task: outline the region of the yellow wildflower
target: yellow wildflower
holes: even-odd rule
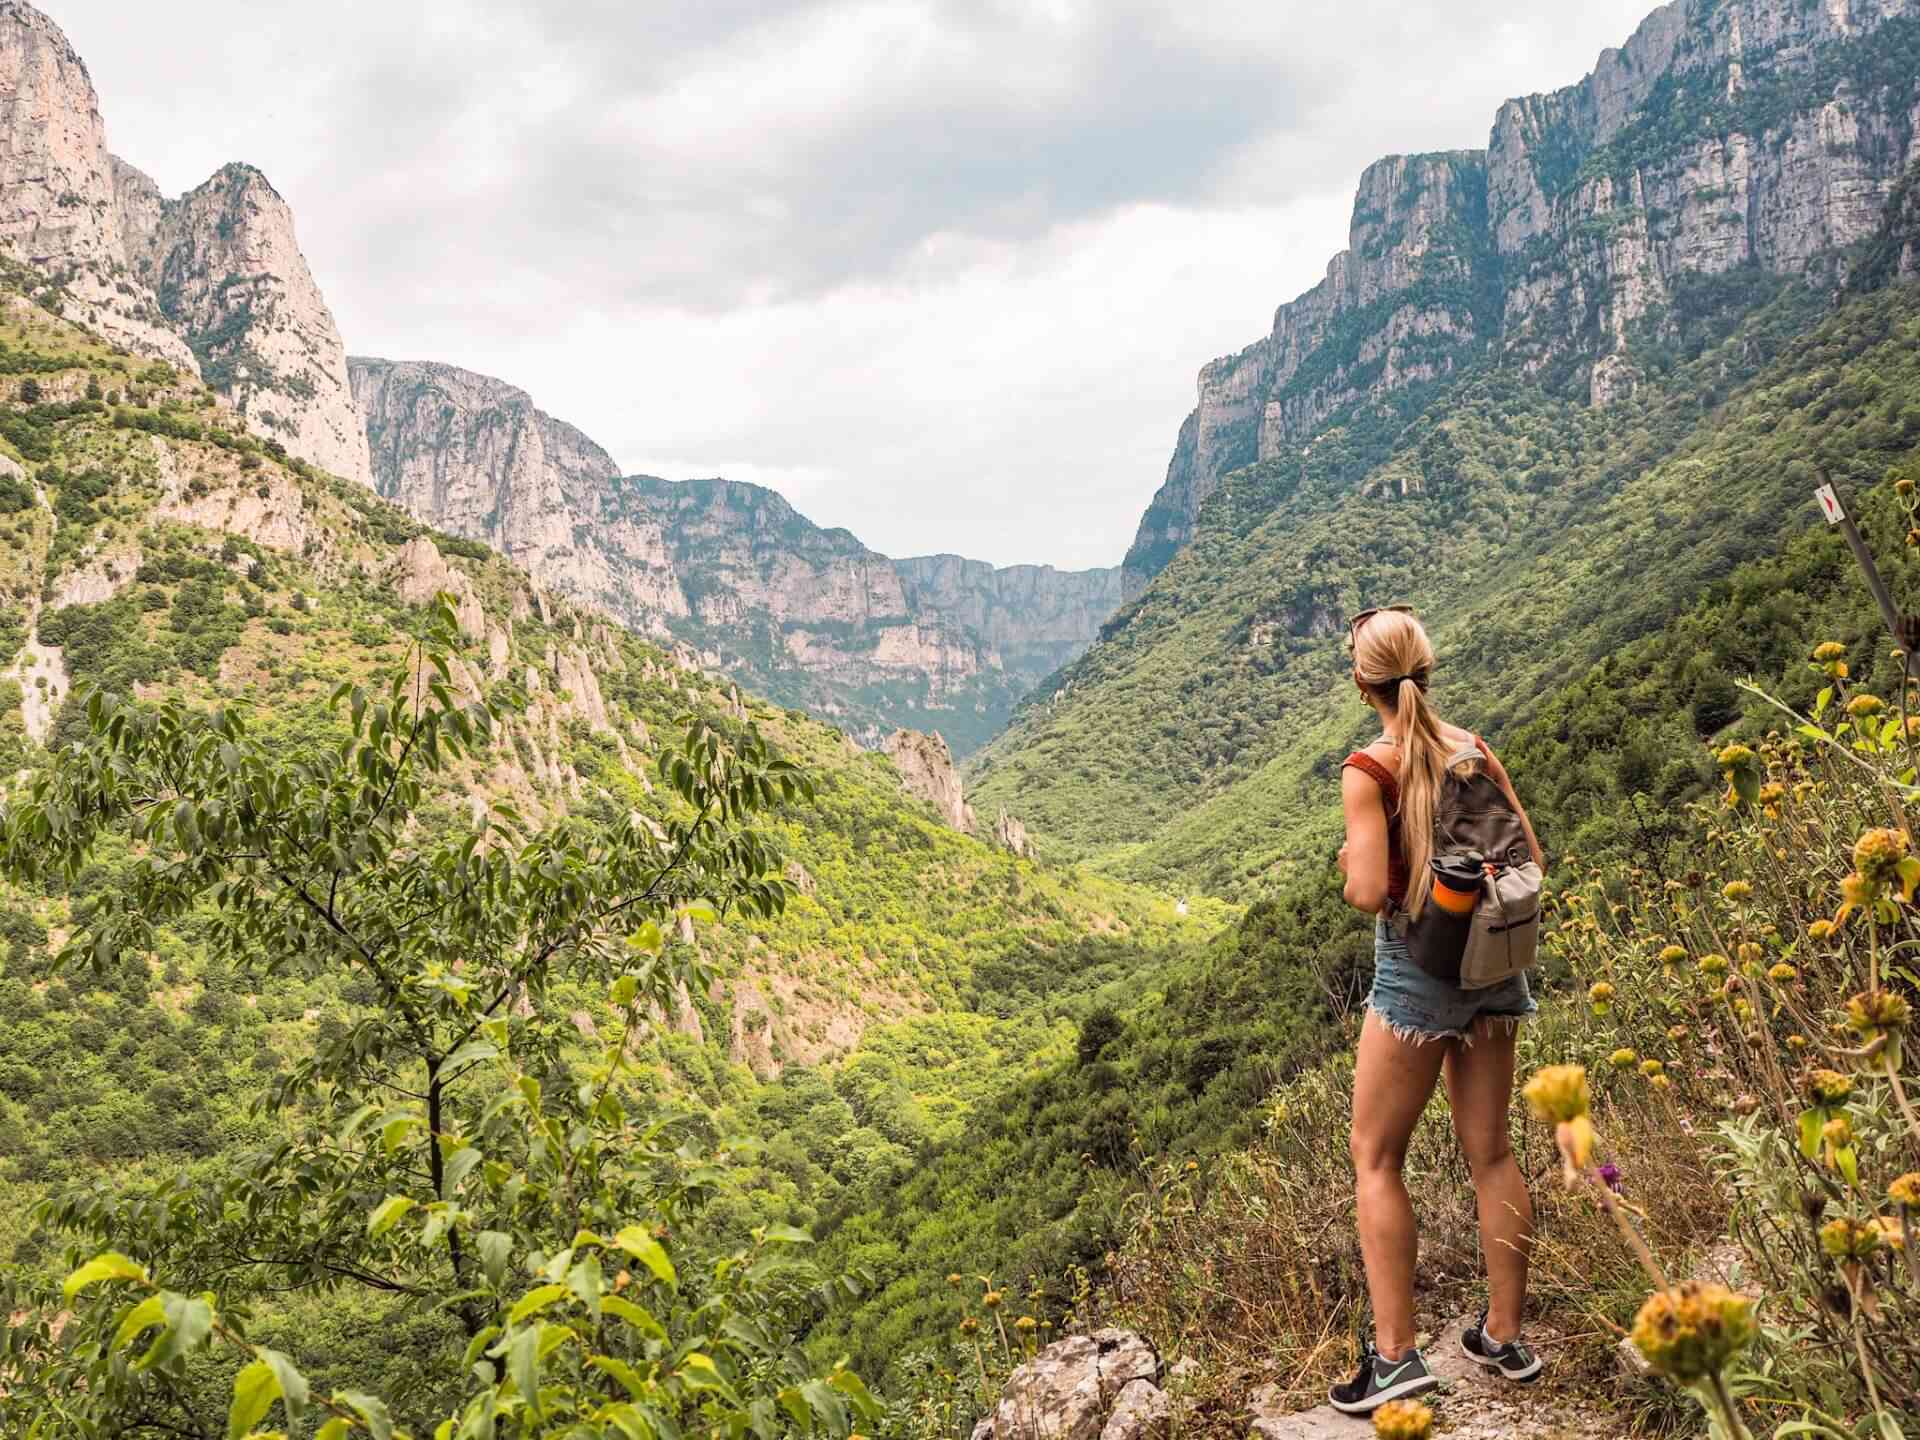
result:
[[[1663,1062],[1655,1058],[1649,1058],[1641,1062],[1639,1067],[1642,1074],[1650,1078],[1662,1074],[1664,1070]]]
[[[1736,880],[1724,885],[1722,892],[1724,898],[1731,903],[1742,903],[1752,897],[1752,887],[1749,882],[1742,880]]]
[[[1884,709],[1884,703],[1878,696],[1864,693],[1855,696],[1847,702],[1846,709],[1848,714],[1857,719],[1864,719],[1872,716]]]
[[[1389,1402],[1379,1407],[1373,1414],[1373,1426],[1377,1440],[1430,1440],[1433,1429],[1433,1414],[1425,1404],[1411,1400]]]
[[[1624,1070],[1634,1066],[1638,1058],[1636,1051],[1625,1047],[1614,1050],[1609,1058],[1613,1067],[1620,1070]]]
[[[1846,647],[1838,642],[1828,641],[1822,643],[1815,647],[1812,653],[1812,659],[1817,662],[1823,663],[1842,658],[1846,652]]]
[[[1790,983],[1798,978],[1798,970],[1790,964],[1784,962],[1780,962],[1771,967],[1767,973],[1768,978],[1779,984]]]
[[[1711,976],[1717,976],[1726,973],[1729,967],[1729,963],[1725,956],[1716,953],[1703,956],[1698,963],[1698,969],[1704,974]]]
[[[1835,929],[1832,920],[1820,919],[1810,923],[1808,927],[1808,936],[1815,941],[1823,941],[1829,938]]]
[[[1658,958],[1662,963],[1668,965],[1675,964],[1687,958],[1687,951],[1683,946],[1676,944],[1669,944],[1660,951]]]
[[[1584,1067],[1577,1065],[1557,1065],[1541,1068],[1525,1085],[1522,1092],[1538,1118],[1547,1123],[1558,1123],[1586,1115],[1590,1108],[1590,1093]]]
[[[1822,1226],[1819,1233],[1823,1250],[1834,1259],[1845,1261],[1858,1260],[1864,1258],[1878,1248],[1881,1242],[1880,1231],[1873,1224],[1842,1216]]]
[[[1632,1342],[1655,1371],[1683,1383],[1692,1383],[1719,1372],[1730,1358],[1752,1340],[1755,1332],[1752,1301],[1718,1285],[1694,1283],[1653,1293],[1638,1312],[1632,1333]]]
[[[1882,827],[1868,830],[1859,837],[1854,848],[1855,869],[1872,885],[1883,886],[1897,879],[1900,862],[1906,858],[1910,850],[1910,840],[1903,830]]]
[[[1920,1172],[1910,1172],[1897,1178],[1889,1184],[1888,1197],[1896,1204],[1910,1208],[1920,1208]]]
[[[1825,1068],[1809,1072],[1803,1082],[1807,1094],[1815,1105],[1831,1108],[1844,1104],[1853,1094],[1853,1083],[1847,1075]]]

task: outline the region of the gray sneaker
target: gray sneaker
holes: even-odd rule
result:
[[[1504,1344],[1497,1344],[1487,1337],[1484,1329],[1488,1312],[1483,1311],[1479,1321],[1463,1330],[1460,1346],[1469,1359],[1514,1381],[1530,1381],[1538,1376],[1542,1368],[1541,1359],[1519,1338]]]
[[[1391,1361],[1379,1356],[1370,1342],[1364,1348],[1360,1370],[1352,1381],[1331,1387],[1328,1398],[1335,1409],[1350,1415],[1365,1415],[1390,1401],[1406,1398],[1435,1390],[1440,1382],[1431,1372],[1417,1349],[1408,1351],[1399,1361]]]

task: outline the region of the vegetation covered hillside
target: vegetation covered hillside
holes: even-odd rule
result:
[[[1910,282],[1839,299],[1755,273],[1697,282],[1677,312],[1679,343],[1648,343],[1635,357],[1649,376],[1634,395],[1600,409],[1541,388],[1515,369],[1487,364],[1413,407],[1364,406],[1346,413],[1301,453],[1236,471],[1207,502],[1199,534],[1081,661],[1061,673],[974,767],[981,801],[1016,808],[1043,837],[1117,875],[1226,893],[1256,893],[1296,864],[1314,868],[1330,835],[1333,770],[1368,718],[1346,679],[1343,618],[1365,604],[1410,600],[1426,615],[1441,657],[1435,694],[1442,708],[1501,742],[1586,666],[1656,629],[1746,560],[1769,554],[1817,518],[1810,495],[1821,474],[1852,490],[1873,482],[1920,444],[1919,296]],[[1732,717],[1729,685],[1707,666],[1682,657],[1678,674],[1699,736],[1711,735]]]
[[[401,848],[509,824],[526,832],[669,836],[691,822],[677,767],[686,728],[805,777],[805,795],[771,792],[748,807],[761,850],[719,850],[713,884],[756,872],[779,904],[732,906],[716,924],[691,896],[660,914],[657,974],[679,977],[637,1027],[584,971],[516,1000],[515,1019],[539,1027],[555,1063],[584,1064],[627,1025],[620,1093],[680,1145],[747,1139],[703,1185],[684,1256],[818,1218],[851,1195],[879,1194],[1014,1079],[1070,1051],[1092,991],[1150,970],[1219,926],[1225,910],[1200,905],[1191,916],[1128,887],[1035,863],[954,833],[903,791],[891,764],[820,723],[746,697],[648,643],[555,601],[481,545],[429,532],[399,511],[238,431],[205,390],[163,365],[132,359],[57,318],[60,293],[29,272],[7,272],[0,323],[0,565],[0,743],[12,814],[47,784],[79,783],[73,746],[107,744],[79,696],[95,686],[151,718],[178,704],[184,727],[243,725],[205,755],[310,767],[392,736],[338,697],[392,673],[422,677],[418,649],[444,594],[445,707],[495,716],[422,781]],[[394,1006],[376,972],[318,963],[312,939],[234,944],[218,888],[153,919],[139,943],[57,958],[103,914],[153,885],[154,836],[108,827],[67,868],[26,860],[0,892],[0,1005],[10,1036],[0,1060],[0,1133],[6,1137],[0,1246],[9,1293],[30,1310],[67,1269],[81,1235],[132,1254],[141,1233],[122,1199],[141,1194],[164,1210],[270,1148],[288,1116],[262,1101],[312,1084],[314,1057],[347,1053]],[[328,1298],[337,1281],[296,1274],[250,1278],[202,1255],[190,1265],[313,1375],[413,1397],[415,1421],[454,1392],[437,1354],[455,1320],[404,1291]],[[224,1433],[224,1395],[192,1366],[155,1415],[184,1434]],[[213,821],[189,820],[166,837],[185,848]],[[147,1235],[155,1264],[173,1242]]]

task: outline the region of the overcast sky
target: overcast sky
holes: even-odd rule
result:
[[[1201,364],[1260,338],[1276,305],[1314,283],[1344,239],[1353,186],[1365,163],[1389,152],[1483,146],[1500,99],[1575,82],[1651,8],[1649,0],[1288,3],[1281,0],[343,0],[41,1],[90,63],[115,151],[179,194],[231,159],[256,163],[294,205],[303,248],[353,353],[453,362],[507,379],[608,447],[625,470],[681,478],[719,474],[775,486],[819,524],[847,526],[875,549],[1080,567],[1118,562],[1163,472]]]

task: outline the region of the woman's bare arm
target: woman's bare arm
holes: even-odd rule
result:
[[[1388,862],[1388,833],[1380,784],[1358,768],[1350,766],[1342,770],[1342,794],[1347,840],[1343,851],[1345,875],[1344,897],[1348,904],[1368,914],[1379,914],[1387,900]]]

